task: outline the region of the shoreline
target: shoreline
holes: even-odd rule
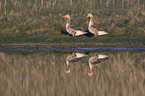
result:
[[[75,43],[67,44],[57,44],[53,43],[49,44],[32,43],[30,44],[0,44],[0,50],[11,49],[39,49],[43,48],[46,49],[46,48],[50,49],[57,48],[55,49],[60,48],[67,48],[65,49],[70,48],[87,48],[102,47],[116,47],[121,48],[126,47],[124,48],[138,47],[145,48],[145,44],[139,43],[141,44],[137,43],[139,44],[128,44],[124,43],[126,44],[120,43],[104,43],[90,44],[73,44]]]

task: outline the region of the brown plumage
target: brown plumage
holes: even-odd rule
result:
[[[66,65],[67,63],[68,70],[64,71],[66,73],[70,73],[71,68],[70,70],[70,64],[73,63],[78,62],[82,60],[82,58],[86,57],[87,55],[80,53],[72,53],[74,54],[69,54],[71,55],[67,56],[66,61]]]
[[[98,35],[105,35],[109,33],[106,32],[102,30],[105,30],[97,25],[94,25],[93,22],[93,15],[89,13],[87,16],[88,17],[90,17],[89,26],[88,25],[88,30],[95,35],[96,38]]]
[[[90,57],[89,62],[89,67],[91,72],[88,72],[88,75],[91,76],[93,75],[93,68],[94,66],[98,66],[102,61],[102,60],[106,60],[104,59],[108,57],[107,55],[103,55],[97,54],[97,55]]]
[[[70,16],[68,15],[66,15],[62,17],[67,18],[66,29],[66,30],[69,34],[73,35],[73,37],[85,34],[88,32],[84,32],[84,29],[80,27],[78,27],[74,25],[70,25]]]

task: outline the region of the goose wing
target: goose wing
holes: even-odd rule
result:
[[[95,65],[101,62],[101,60],[97,59],[95,60],[90,64]]]
[[[92,65],[93,65],[97,64],[101,62],[101,60],[99,60],[97,56],[94,56],[90,58],[89,61]]]
[[[80,57],[76,57],[78,56],[74,53],[72,54],[70,54],[66,59],[67,61],[71,63],[80,61],[82,58]]]
[[[97,30],[104,30],[104,29],[97,25],[93,25],[89,26]]]
[[[69,61],[69,62],[73,63],[74,62],[78,62],[82,60],[82,58],[74,58]]]
[[[82,27],[78,27],[74,25],[70,25],[69,28],[70,28],[77,31],[85,31]]]

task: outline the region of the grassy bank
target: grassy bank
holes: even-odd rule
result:
[[[84,44],[91,43],[100,43],[98,42],[105,43],[113,43],[110,45],[117,43],[124,44],[121,42],[126,42],[125,46],[126,45],[130,44],[130,42],[135,46],[136,44],[141,43],[142,47],[144,45],[143,40],[144,42],[145,34],[145,7],[144,9],[145,1],[143,0],[90,0],[82,0],[84,1],[78,0],[4,0],[0,2],[0,44],[8,44],[13,43],[18,44],[29,43],[54,44],[68,44],[68,41],[71,41],[70,45],[75,43],[79,45],[80,43],[86,45]],[[88,13],[92,13],[94,15],[95,19],[94,23],[101,26],[110,34],[105,36],[97,38],[97,39],[90,36],[85,36],[77,37],[77,39],[72,37],[65,34],[65,26],[66,22],[64,18],[62,18],[63,15],[68,14],[71,16],[71,23],[82,27],[87,30],[88,23],[88,19],[86,17]]]
[[[77,37],[76,38],[67,36],[65,37],[58,37],[54,38],[50,37],[51,38],[45,37],[39,37],[35,38],[29,37],[18,38],[20,37],[15,38],[15,37],[0,38],[1,41],[0,48],[31,48],[29,49],[36,48],[67,48],[74,47],[72,48],[85,47],[145,47],[145,38],[143,37],[134,37],[120,36],[115,37],[109,36],[97,37],[99,38],[92,37],[90,38],[85,36]]]

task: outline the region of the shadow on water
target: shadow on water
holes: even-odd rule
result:
[[[145,51],[120,51],[94,50],[75,50],[65,51],[61,50],[57,51],[43,50],[31,50],[29,54],[29,52],[24,56],[22,51],[17,52],[13,52],[7,51],[0,52],[0,80],[1,80],[0,84],[1,96],[9,96],[13,95],[20,96],[31,96],[42,95],[51,96],[56,95],[60,95],[66,94],[67,96],[74,95],[85,95],[87,94],[96,95],[96,94],[104,96],[104,92],[106,92],[105,94],[117,96],[121,94],[124,95],[122,96],[135,94],[136,96],[140,95],[144,96],[145,82],[145,76],[144,78],[145,70],[144,71],[145,63]]]

